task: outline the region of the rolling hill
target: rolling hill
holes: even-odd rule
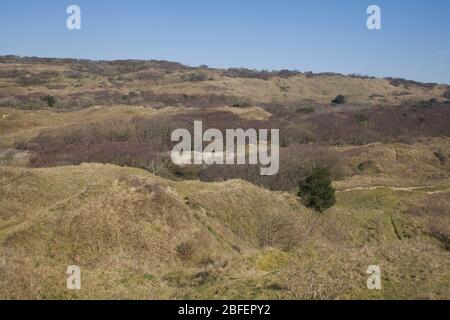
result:
[[[97,61],[0,56],[0,299],[406,299],[450,299],[450,107],[445,96],[449,86],[403,80],[292,71],[219,70],[203,66],[194,68],[166,61]],[[177,128],[191,128],[194,120],[202,120],[209,128],[280,128],[280,173],[273,177],[261,177],[253,166],[175,166],[170,160],[170,133]],[[336,193],[336,205],[321,213],[305,207],[297,195],[298,186],[317,166],[329,169]],[[67,268],[78,264],[82,273],[82,289],[74,291],[66,289]],[[368,290],[366,286],[369,265],[379,265],[382,273],[382,290]],[[337,105],[330,102],[339,94],[345,95],[346,103]]]

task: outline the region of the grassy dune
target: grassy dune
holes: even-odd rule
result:
[[[0,297],[9,298],[232,298],[449,298],[450,270],[449,252],[445,250],[445,242],[438,234],[448,235],[450,199],[448,193],[428,195],[419,191],[411,193],[386,189],[339,192],[337,206],[321,215],[303,207],[288,193],[270,192],[239,180],[217,183],[203,183],[194,181],[176,182],[164,180],[141,170],[96,164],[84,164],[80,166],[44,169],[1,168],[0,255],[2,261],[0,277]],[[366,268],[373,263],[381,266],[383,274],[383,288],[379,293],[365,289]],[[66,267],[75,264],[82,268],[82,291],[75,292],[65,289]],[[441,208],[441,212],[408,212],[413,207],[418,206],[428,200]]]

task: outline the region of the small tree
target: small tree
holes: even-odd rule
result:
[[[49,107],[52,108],[53,108],[56,103],[56,98],[52,96],[48,95],[43,98],[44,102],[46,102]]]
[[[300,184],[300,188],[298,194],[298,196],[302,198],[303,203],[308,207],[313,208],[318,211],[321,212],[331,207],[336,203],[335,194],[335,190],[332,186],[331,176],[329,170],[324,168],[316,168],[310,176],[306,178],[307,179]]]

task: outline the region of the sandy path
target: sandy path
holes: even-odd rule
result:
[[[359,191],[363,191],[367,190],[372,191],[379,189],[386,188],[390,189],[394,191],[415,192],[419,192],[430,195],[435,194],[446,193],[450,192],[450,189],[439,190],[435,191],[423,191],[419,189],[428,189],[437,188],[434,186],[427,186],[405,187],[398,187],[383,185],[379,186],[363,187],[357,187],[340,190],[335,191],[338,192],[344,192]]]

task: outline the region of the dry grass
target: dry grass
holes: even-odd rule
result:
[[[104,107],[97,106],[89,108],[68,112],[58,112],[47,110],[37,110],[30,111],[5,108],[0,108],[0,118],[4,118],[0,122],[0,135],[2,136],[1,145],[10,145],[20,141],[27,141],[35,137],[41,132],[45,130],[60,128],[72,125],[100,122],[108,120],[110,121],[119,120],[128,121],[136,117],[149,117],[166,112],[170,113],[175,111],[171,108],[167,108],[162,111],[158,111],[151,109],[138,107],[122,106]]]
[[[206,69],[194,70],[180,66],[172,67],[167,64],[156,65],[152,63],[139,62],[137,66],[115,63],[105,63],[80,65],[76,63],[62,62],[32,63],[27,61],[13,63],[0,63],[0,70],[3,74],[17,71],[21,74],[39,75],[43,72],[55,74],[42,84],[28,86],[24,89],[21,85],[15,82],[16,78],[0,78],[3,92],[14,96],[22,95],[43,94],[65,97],[72,95],[94,95],[105,90],[122,95],[127,95],[131,92],[150,91],[156,94],[199,96],[203,96],[217,93],[240,100],[251,101],[255,103],[278,103],[282,104],[297,103],[301,101],[313,101],[317,103],[329,105],[331,100],[339,94],[345,95],[348,104],[364,105],[387,104],[396,105],[408,101],[428,100],[432,98],[442,99],[443,94],[447,89],[446,85],[429,87],[413,84],[402,84],[398,85],[387,79],[368,79],[325,74],[312,76],[302,74],[292,75],[288,77],[272,76],[266,80],[223,76],[223,70]],[[185,81],[193,74],[205,74],[205,81]]]
[[[238,180],[221,183],[170,182],[137,169],[121,168],[110,165],[86,164],[76,167],[41,169],[1,168],[0,255],[5,261],[0,274],[0,297],[5,298],[174,298],[179,297],[202,298],[282,298],[343,299],[359,297],[378,298],[449,298],[445,288],[448,283],[449,255],[438,236],[449,232],[432,223],[427,230],[423,230],[427,216],[396,213],[420,201],[413,195],[393,192],[385,194],[374,191],[355,191],[350,195],[345,193],[338,196],[338,205],[317,220],[317,214],[301,207],[295,197],[285,193],[273,193]],[[381,264],[385,288],[376,294],[365,289],[365,270],[369,264]],[[65,289],[65,270],[71,263],[82,267],[82,291],[74,293]],[[446,194],[436,194],[434,200],[448,207],[449,202],[442,202]],[[436,217],[448,224],[448,215],[445,211]],[[396,232],[402,233],[402,240],[397,239]],[[436,238],[430,236],[434,231]]]
[[[15,102],[17,108],[27,108],[42,95],[54,95],[73,111],[44,109],[26,110],[0,107],[0,292],[0,299],[197,299],[365,299],[450,299],[450,275],[450,197],[449,164],[441,160],[449,156],[450,140],[444,137],[422,138],[440,131],[416,130],[417,138],[409,143],[366,143],[383,134],[386,128],[373,128],[375,116],[381,124],[390,115],[389,108],[371,108],[366,122],[358,106],[395,105],[416,100],[441,99],[446,86],[430,86],[379,79],[366,79],[333,75],[277,75],[250,73],[254,78],[225,76],[223,71],[204,68],[197,70],[166,62],[54,63],[27,60],[21,63],[0,63],[0,103]],[[201,119],[220,128],[238,125],[254,127],[279,126],[284,137],[280,175],[269,181],[252,179],[250,170],[232,172],[227,168],[228,176],[252,181],[233,180],[214,182],[167,180],[140,169],[93,163],[50,168],[27,169],[30,153],[52,146],[51,140],[80,131],[91,137],[115,123],[127,124],[138,118],[146,125],[162,120],[191,125],[194,119]],[[254,184],[269,186],[277,190],[295,191],[298,179],[314,166],[323,164],[332,168],[337,192],[337,205],[320,215],[302,206],[294,193],[270,191]],[[357,147],[326,139],[326,134],[340,133],[340,123],[353,125],[355,132],[345,127],[343,138],[359,132],[379,134],[362,137]],[[424,127],[436,125],[433,119],[440,118],[439,126],[445,128],[444,105],[432,109],[411,111],[413,125],[423,113],[430,117]],[[66,289],[66,268],[74,263],[82,269],[82,290],[75,292]],[[376,264],[382,269],[382,291],[370,291],[366,289],[367,267]],[[71,101],[87,97],[100,105],[82,109],[71,107]],[[331,109],[329,101],[339,94],[345,95],[348,105]],[[409,108],[396,109],[396,123],[403,124],[403,110],[409,115]],[[185,177],[198,177],[197,168],[185,168]],[[297,107],[311,107],[311,114],[294,113]],[[24,150],[28,143],[36,143],[36,149]],[[322,146],[327,141],[341,146]],[[94,138],[86,143],[98,147]],[[54,151],[70,153],[68,147]],[[86,150],[73,143],[73,150]],[[212,178],[220,176],[212,170]],[[113,144],[104,144],[106,151]]]

